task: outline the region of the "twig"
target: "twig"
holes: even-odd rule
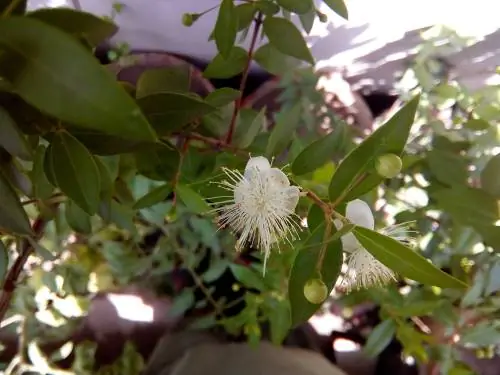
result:
[[[225,149],[233,152],[239,154],[243,155],[248,156],[248,152],[247,152],[229,144],[222,140],[220,140],[213,138],[207,137],[197,133],[190,133],[189,137],[194,140],[197,140],[214,147],[220,149]]]
[[[227,134],[226,139],[226,144],[231,144],[234,132],[239,111],[243,103],[244,91],[250,68],[256,44],[257,39],[260,29],[262,22],[262,13],[259,12],[256,18],[250,45],[247,58],[246,65],[243,71],[239,89],[240,92],[234,107],[230,124]]]
[[[13,265],[8,272],[3,285],[0,297],[0,322],[3,321],[5,315],[9,307],[16,285],[17,280],[23,269],[25,263],[34,250],[30,243],[26,238],[22,242],[21,248],[18,256]],[[44,218],[40,217],[35,220],[32,227],[34,234],[35,240],[39,239],[43,233],[43,232],[48,221]]]

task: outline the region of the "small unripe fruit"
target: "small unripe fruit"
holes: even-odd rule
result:
[[[198,19],[200,15],[195,13],[184,13],[182,17],[182,22],[184,26],[188,27],[192,26],[194,22]]]
[[[328,296],[328,289],[324,282],[320,279],[316,278],[315,279],[311,279],[307,281],[304,287],[304,296],[310,303],[315,304],[319,304],[325,301]]]
[[[398,175],[401,171],[402,167],[402,162],[401,158],[397,155],[393,154],[386,154],[377,158],[375,165],[376,170],[379,175],[385,178],[393,178]]]
[[[328,19],[327,15],[318,11],[317,14],[318,18],[320,22],[325,23],[329,20]]]

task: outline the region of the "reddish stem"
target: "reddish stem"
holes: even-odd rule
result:
[[[255,20],[255,25],[253,29],[253,32],[247,58],[246,65],[243,71],[239,89],[240,93],[236,101],[233,112],[229,128],[226,137],[226,143],[229,144],[231,143],[233,137],[236,124],[237,117],[240,110],[242,106],[244,95],[243,93],[245,88],[255,48],[257,39],[260,29],[262,22],[262,15],[259,11]]]

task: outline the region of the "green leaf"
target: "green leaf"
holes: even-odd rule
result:
[[[11,232],[22,235],[32,235],[32,230],[27,215],[23,208],[15,191],[1,171],[0,174],[0,195],[2,198],[2,206],[0,212],[0,230]]]
[[[116,82],[111,74],[81,45],[71,36],[34,18],[22,17],[11,17],[0,22],[0,45],[4,50],[0,63],[0,73],[11,85],[11,89],[30,104],[60,120],[86,128],[137,140],[152,141],[156,140],[156,136],[135,102]]]
[[[195,304],[195,297],[193,291],[189,289],[185,289],[180,294],[175,297],[173,302],[169,309],[168,314],[169,317],[178,317],[182,315]]]
[[[11,10],[10,15],[22,15],[25,13],[27,6],[27,0],[23,0],[19,1],[18,0],[16,4],[14,4],[12,0],[0,0],[0,14],[7,10],[7,9]],[[14,5],[13,9],[9,8],[13,5]]]
[[[15,122],[9,114],[4,108],[0,107],[0,147],[4,148],[8,153],[28,161],[33,159],[32,151],[25,137],[18,128]]]
[[[266,108],[262,108],[260,112],[257,112],[251,109],[244,108],[240,110],[239,115],[238,121],[233,142],[237,147],[244,149],[250,146],[259,133],[265,128],[266,120]]]
[[[0,282],[3,284],[4,281],[7,273],[9,262],[8,252],[3,242],[0,239]]]
[[[420,97],[416,96],[403,107],[386,123],[379,128],[348,154],[338,167],[329,185],[329,194],[330,200],[336,204],[345,201],[350,201],[369,191],[382,182],[383,178],[379,176],[375,169],[375,161],[378,156],[390,153],[401,155],[407,141],[411,127],[413,123]]]
[[[278,4],[279,5],[283,8],[289,11],[299,14],[304,14],[308,12],[313,8],[313,4],[311,0],[276,0]]]
[[[280,11],[280,7],[276,4],[269,0],[260,0],[256,2],[254,2],[255,7],[266,16],[272,16],[276,14]]]
[[[99,170],[92,155],[89,152],[76,138],[65,132],[55,133],[51,144],[52,164],[55,179],[58,187],[82,209],[90,215],[96,214],[100,199],[100,191],[101,184]]]
[[[364,347],[363,351],[368,357],[374,358],[378,356],[389,344],[394,336],[396,332],[396,323],[392,320],[385,320],[376,326],[370,334]]]
[[[216,90],[210,93],[205,99],[206,102],[215,107],[222,107],[227,105],[233,102],[240,97],[240,91],[231,88],[225,87]]]
[[[384,265],[405,277],[419,282],[425,285],[437,286],[443,288],[465,288],[468,286],[457,279],[437,268],[420,255],[400,242],[394,239],[363,227],[357,227],[352,231],[362,246]]]
[[[454,154],[450,152],[437,149],[432,149],[427,155],[427,160],[430,170],[437,180],[444,184],[452,186],[457,185],[465,185],[468,177],[468,164],[462,156]]]
[[[313,26],[316,19],[316,14],[317,16],[316,10],[314,7],[310,7],[312,8],[307,12],[303,14],[300,14],[299,17],[301,24],[304,29],[304,30],[308,35],[311,31]]]
[[[135,225],[133,220],[134,216],[134,211],[128,207],[125,206],[113,200],[105,201],[100,203],[98,213],[106,223],[114,223],[119,227],[129,231],[135,235],[136,231]]]
[[[345,19],[348,20],[348,11],[346,6],[344,0],[324,0],[325,4],[336,13]]]
[[[96,46],[114,35],[118,29],[116,25],[102,17],[99,17],[90,13],[75,10],[68,8],[46,8],[27,13],[28,17],[37,19],[60,29],[79,38],[82,38],[93,46]]]
[[[230,78],[239,74],[243,71],[247,63],[248,58],[248,54],[243,48],[239,47],[232,47],[228,56],[224,57],[221,53],[217,54],[213,60],[209,63],[204,72],[203,75],[208,78],[215,78],[219,79]]]
[[[180,161],[180,154],[175,148],[165,143],[161,143],[156,145],[149,150],[134,154],[136,162],[137,171],[141,174],[151,179],[161,181],[172,181],[174,178],[178,170]]]
[[[219,10],[214,31],[214,36],[217,48],[221,55],[227,59],[228,59],[233,46],[234,46],[235,41],[238,30],[238,14],[234,5],[233,0],[222,0]]]
[[[236,6],[236,11],[238,22],[238,32],[248,28],[251,25],[257,11],[257,9],[253,3],[244,3]]]
[[[157,132],[162,136],[181,130],[185,125],[206,114],[216,110],[216,108],[199,98],[191,94],[172,93],[160,93],[143,97],[138,99],[138,103],[142,110]]]
[[[263,279],[260,274],[256,271],[249,267],[233,263],[229,265],[230,269],[237,281],[238,281],[246,287],[256,289],[260,291],[266,291],[267,289]]]
[[[482,189],[488,193],[492,196],[496,198],[500,198],[500,154],[499,154],[492,157],[487,163],[481,172],[480,176],[481,184]]]
[[[133,206],[134,209],[141,209],[150,207],[155,205],[165,200],[172,191],[172,186],[168,183],[157,187],[139,199],[137,201]]]
[[[435,310],[440,308],[444,301],[442,300],[433,300],[425,301],[417,300],[419,301],[414,301],[402,306],[391,308],[391,314],[408,317],[415,316],[423,316],[433,314]]]
[[[65,217],[68,224],[74,231],[78,233],[87,234],[91,233],[92,228],[91,223],[91,219],[89,215],[70,199],[66,201],[65,210]]]
[[[291,272],[289,281],[288,294],[291,307],[291,315],[293,327],[307,320],[320,308],[320,305],[310,303],[304,296],[304,286],[309,279],[316,277],[316,264],[322,247],[325,228],[325,222],[324,221],[314,229],[311,234],[297,254]],[[334,286],[340,273],[343,260],[342,243],[338,240],[329,242],[321,271],[322,281],[327,285],[329,294]]]
[[[176,188],[176,193],[185,206],[193,212],[201,214],[209,212],[211,209],[204,199],[199,194],[189,187],[185,185],[179,184]]]
[[[100,193],[101,197],[105,196],[106,197],[111,197],[113,193],[114,185],[114,180],[112,179],[110,170],[98,156],[94,156],[94,160],[98,168],[100,179],[99,177],[100,184],[100,188],[101,192]]]
[[[42,257],[44,261],[54,261],[57,257],[50,251],[32,238],[30,237],[29,237],[27,238],[30,243],[30,244],[34,249],[36,253]]]
[[[481,322],[467,330],[463,331],[460,338],[460,342],[466,344],[473,344],[483,346],[496,345],[500,340],[500,332],[489,322]]]
[[[269,43],[259,47],[253,56],[253,59],[264,69],[270,73],[277,75],[281,75],[285,71],[293,69],[298,65],[299,65],[300,61],[294,58],[282,53],[271,44]]]
[[[300,123],[300,117],[302,110],[301,102],[298,102],[289,110],[280,113],[276,123],[270,135],[266,149],[266,155],[269,157],[276,155],[278,155],[283,152],[292,139],[296,129]]]
[[[52,154],[52,145],[50,144],[46,147],[43,163],[43,170],[46,177],[48,181],[53,187],[58,187],[54,172]]]
[[[263,23],[263,31],[273,46],[282,53],[310,63],[311,64],[315,64],[314,59],[301,33],[292,22],[283,18],[267,17]]]
[[[490,128],[490,124],[486,121],[482,119],[470,119],[464,123],[464,127],[474,131],[482,131],[486,130]]]
[[[203,273],[202,278],[205,282],[210,283],[215,281],[216,280],[228,269],[229,263],[226,259],[221,259],[217,261],[212,265],[210,267],[207,271]]]
[[[313,171],[327,163],[334,155],[337,150],[338,137],[334,130],[327,135],[311,143],[296,157],[292,164],[292,172],[296,175],[302,175]]]
[[[191,79],[191,74],[189,66],[185,65],[178,66],[172,66],[148,69],[141,74],[136,85],[136,98],[140,98],[164,92],[185,93],[189,92]]]
[[[270,307],[269,316],[271,336],[271,342],[276,345],[281,345],[283,341],[286,337],[291,327],[290,308],[289,301],[285,299],[273,299],[273,303]]]

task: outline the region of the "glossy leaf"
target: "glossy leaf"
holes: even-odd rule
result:
[[[0,282],[2,282],[3,283],[7,274],[7,273],[9,262],[8,252],[3,242],[0,239]]]
[[[155,205],[165,200],[172,191],[172,188],[170,184],[166,184],[159,186],[152,190],[148,193],[143,196],[139,199],[137,201],[133,206],[134,209],[141,209],[150,207]]]
[[[276,155],[278,155],[283,152],[292,139],[296,129],[299,125],[302,108],[301,104],[297,103],[290,109],[284,112],[281,112],[271,133],[266,148],[266,155],[269,157]]]
[[[33,156],[30,146],[22,132],[18,128],[15,122],[10,115],[4,108],[0,107],[0,147],[5,149],[10,154],[18,157],[24,160],[31,160]]]
[[[336,13],[345,19],[348,20],[348,11],[346,6],[344,0],[324,0],[325,4]]]
[[[244,3],[236,6],[236,12],[238,20],[238,32],[248,28],[251,25],[257,11],[257,9],[253,3]]]
[[[164,135],[181,130],[186,125],[192,121],[210,112],[215,111],[216,108],[200,98],[193,95],[184,94],[169,92],[171,93],[160,93],[143,97],[138,100],[139,105],[159,135]]]
[[[82,209],[90,215],[96,214],[99,205],[101,184],[99,171],[94,159],[87,149],[75,138],[66,132],[56,133],[51,144],[52,164],[54,176],[58,187]]]
[[[240,91],[231,88],[225,87],[216,90],[210,93],[205,99],[206,102],[215,107],[221,107],[231,103],[235,101],[240,95]]]
[[[296,175],[301,175],[312,172],[326,163],[332,158],[337,150],[338,138],[336,132],[332,131],[327,135],[311,143],[295,158],[292,164],[292,172]]]
[[[278,4],[279,5],[283,8],[289,11],[293,12],[297,14],[302,14],[306,13],[311,10],[312,7],[313,9],[313,4],[311,0],[276,0]]]
[[[164,92],[185,93],[189,92],[191,79],[191,72],[189,66],[182,65],[178,66],[173,66],[148,69],[141,74],[137,82],[135,92],[136,97],[140,98]]]
[[[500,154],[499,154],[492,157],[485,166],[481,172],[480,176],[482,189],[488,193],[493,197],[500,198]]]
[[[208,78],[216,78],[221,79],[226,78],[230,78],[239,74],[243,71],[247,63],[248,58],[248,54],[243,48],[239,47],[233,47],[230,52],[226,58],[221,54],[217,54],[213,60],[209,63],[204,72],[203,75]]]
[[[266,114],[265,116],[266,109],[264,108],[259,112],[249,109],[240,109],[238,121],[233,142],[236,146],[243,149],[249,147],[252,143],[258,134],[265,128],[266,120]]]
[[[378,356],[389,344],[392,340],[396,332],[397,326],[393,320],[385,320],[376,326],[370,334],[364,347],[363,346],[363,351],[368,357],[374,358]]]
[[[27,14],[28,17],[37,19],[62,30],[77,37],[82,38],[93,46],[95,46],[111,37],[117,32],[118,28],[115,24],[103,18],[90,13],[85,12],[68,8],[46,8],[34,11]]]
[[[70,199],[66,201],[65,210],[65,217],[68,224],[75,232],[85,234],[89,234],[92,229],[90,216],[84,211],[76,204]]]
[[[98,211],[99,216],[101,216],[104,221],[108,223],[114,223],[119,227],[129,231],[135,235],[136,231],[135,225],[133,220],[134,216],[134,211],[128,207],[125,206],[113,200],[108,200],[100,203]]]
[[[30,235],[32,232],[29,220],[22,206],[16,193],[4,175],[0,171],[0,195],[2,198],[2,205],[0,211],[0,229],[22,235]]]
[[[168,144],[163,143],[156,145],[149,150],[134,154],[138,172],[151,179],[161,181],[172,181],[178,170],[180,159],[180,155],[178,151]]]
[[[314,229],[298,253],[294,261],[289,280],[288,295],[290,301],[292,322],[293,327],[309,319],[321,306],[310,303],[304,296],[304,286],[309,279],[317,277],[316,272],[316,265],[322,245],[325,227],[324,221]],[[343,254],[341,244],[339,240],[329,243],[321,271],[322,277],[322,281],[327,285],[329,294],[334,286],[340,273],[341,268],[343,261]]]
[[[189,309],[194,306],[195,300],[195,296],[193,291],[189,289],[184,289],[181,294],[178,295],[174,298],[173,302],[168,311],[168,317],[178,317],[185,313]]]
[[[399,274],[405,277],[419,282],[425,285],[437,286],[443,288],[466,288],[467,285],[455,278],[439,269],[413,250],[394,239],[363,227],[357,227],[352,231],[363,247],[382,263]]]
[[[283,54],[288,55],[307,62],[314,65],[314,59],[305,41],[297,27],[290,21],[284,18],[266,17],[263,23],[263,30],[272,45]]]
[[[229,267],[237,281],[248,287],[256,289],[260,291],[266,291],[267,287],[264,282],[261,276],[258,272],[247,266],[236,264],[230,264]]]
[[[180,199],[185,206],[193,212],[201,214],[208,213],[211,209],[204,199],[199,194],[189,187],[185,185],[178,185],[176,188],[176,194]]]
[[[269,316],[271,336],[271,342],[276,345],[281,345],[283,341],[286,337],[291,327],[290,310],[289,302],[285,299],[277,300],[275,299],[270,307]]]
[[[280,75],[285,71],[295,68],[301,61],[293,57],[287,55],[281,52],[271,44],[267,43],[258,48],[256,52],[254,53],[253,58],[261,67],[270,73]]]
[[[43,200],[48,198],[52,195],[53,187],[48,180],[44,170],[44,162],[46,149],[44,145],[39,145],[36,150],[35,153],[32,170],[30,174],[33,186],[33,193],[36,198]]]
[[[306,34],[309,34],[311,31],[317,16],[316,9],[312,6],[311,9],[303,14],[300,14],[299,17],[302,27],[303,27]]]
[[[331,201],[337,203],[352,200],[367,192],[379,184],[384,179],[379,176],[375,170],[375,161],[378,156],[390,153],[401,155],[407,141],[411,127],[413,123],[420,97],[416,96],[403,107],[390,119],[367,138],[357,147],[350,152],[338,167],[329,185],[329,196]]]
[[[11,17],[0,22],[0,45],[5,51],[0,60],[0,75],[10,82],[12,90],[32,105],[45,112],[62,120],[82,127],[137,140],[155,140],[156,136],[145,118],[133,100],[114,80],[113,76],[101,66],[95,57],[72,37],[60,30],[33,18],[23,17]]]
[[[227,59],[229,58],[231,50],[234,45],[238,29],[238,16],[233,0],[222,0],[219,10],[214,31],[214,36],[217,48],[221,55]]]
[[[94,155],[94,160],[98,169],[99,173],[100,189],[101,190],[100,195],[102,197],[111,197],[113,193],[114,181],[111,176],[111,172],[101,159],[100,157]]]
[[[45,151],[44,159],[43,163],[43,167],[45,175],[50,184],[54,187],[57,187],[58,185],[55,177],[53,165],[52,150],[52,146],[53,145],[49,144]]]

